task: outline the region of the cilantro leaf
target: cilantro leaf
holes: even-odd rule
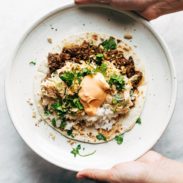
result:
[[[124,79],[122,75],[113,75],[110,77],[109,84],[111,85],[115,85],[117,90],[121,90],[124,89],[125,83]]]
[[[118,145],[119,143],[119,145],[123,143],[123,136],[121,135],[117,135],[116,137],[115,135],[115,139],[117,143]]]
[[[61,103],[59,101],[51,105],[52,109],[57,112],[59,113],[57,114],[63,115],[68,111],[66,109],[62,107]]]
[[[101,72],[104,76],[106,74],[107,66],[105,63],[103,63],[95,69],[95,72]]]
[[[30,61],[29,64],[32,65],[36,65],[36,62],[34,61]]]
[[[61,121],[60,127],[61,129],[65,129],[66,124],[67,126],[67,122],[66,122],[64,117]]]
[[[51,114],[48,108],[48,107],[47,105],[44,109],[44,114],[48,116],[49,115]]]
[[[139,118],[141,117],[137,118],[136,123],[140,125],[141,123],[141,118]]]
[[[72,148],[71,154],[73,154],[75,158],[77,155],[78,155],[82,157],[86,157],[92,155],[96,152],[96,150],[90,153],[86,154],[82,155],[84,154],[80,154],[81,146],[80,144],[75,147],[77,148]]]
[[[84,109],[84,108],[79,99],[80,98],[74,98],[73,102],[74,106],[78,108],[80,110]]]
[[[100,53],[96,55],[96,63],[97,65],[101,65],[102,63],[102,59],[103,61],[104,55]]]
[[[69,88],[72,84],[75,76],[74,73],[70,72],[64,72],[60,77],[60,79],[64,81],[67,85]]]
[[[111,37],[107,40],[104,41],[104,43],[103,41],[101,45],[103,46],[105,50],[113,50],[117,48],[117,45],[115,39],[112,37]]]
[[[56,127],[56,121],[54,117],[51,121],[53,126]]]
[[[92,73],[91,70],[90,70],[87,68],[83,68],[81,72],[81,73],[83,77],[87,75],[90,75]]]
[[[64,102],[65,106],[67,106],[67,109],[72,108],[78,108],[80,110],[84,109],[83,105],[81,103],[77,94],[73,95],[66,95],[65,99],[64,97],[63,104]]]
[[[122,101],[123,99],[121,98],[123,97],[117,94],[113,97],[112,102],[112,104],[116,104]]]
[[[101,140],[106,141],[106,137],[102,134],[100,133],[95,137],[99,140]]]
[[[68,136],[72,136],[73,138],[72,130],[73,132],[72,128],[71,130],[67,130],[67,134]]]
[[[77,145],[77,147],[72,149],[71,153],[74,155],[75,158],[78,154],[79,156],[79,150],[81,149],[81,145],[79,145],[81,144]]]

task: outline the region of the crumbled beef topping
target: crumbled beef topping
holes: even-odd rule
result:
[[[143,77],[142,72],[138,71],[136,71],[133,79],[132,80],[132,86],[135,88],[137,88],[139,84]]]
[[[50,53],[49,52],[48,59],[48,66],[51,73],[55,72],[55,71],[60,68],[65,64],[61,62],[60,55],[57,53],[54,54]]]
[[[84,42],[80,45],[73,45],[69,47],[64,47],[61,53],[59,55],[58,53],[54,54],[50,53],[48,56],[48,64],[50,72],[51,73],[64,66],[66,62],[75,62],[80,63],[81,60],[88,61],[95,61],[95,60],[93,56],[99,53],[101,53],[104,55],[104,59],[114,63],[113,64],[117,67],[115,68],[121,69],[123,66],[125,69],[125,73],[122,74],[126,74],[129,79],[135,75],[137,75],[138,76],[136,80],[133,81],[133,87],[137,87],[142,78],[142,74],[140,71],[136,71],[135,68],[133,57],[125,58],[122,51],[116,49],[107,51],[103,49],[100,45],[100,43],[98,46],[91,44],[86,41],[82,41]]]

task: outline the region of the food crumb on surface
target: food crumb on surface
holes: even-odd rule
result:
[[[129,33],[127,33],[124,35],[124,39],[126,39],[130,40],[134,37]]]
[[[32,113],[32,118],[36,118],[36,112],[34,110]]]
[[[52,39],[51,38],[47,38],[48,43],[51,44],[52,44]]]
[[[67,141],[70,145],[73,145],[77,142],[75,141],[70,139]]]
[[[49,136],[52,140],[55,140],[56,138],[56,136],[52,133],[50,131]]]
[[[29,98],[27,101],[27,102],[31,107],[33,104],[33,103],[31,99]]]

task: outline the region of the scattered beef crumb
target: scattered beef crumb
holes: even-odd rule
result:
[[[131,34],[127,33],[124,35],[124,39],[128,39],[129,40],[133,38],[133,36]]]
[[[47,38],[48,43],[52,44],[52,39],[51,38]]]
[[[48,59],[48,66],[51,73],[55,72],[57,69],[61,68],[61,66],[65,65],[63,64],[65,63],[61,62],[60,55],[57,53],[54,54],[50,53],[49,52]]]
[[[142,72],[138,71],[136,71],[135,74],[134,79],[132,81],[132,86],[135,88],[137,88],[143,77],[143,76]]]

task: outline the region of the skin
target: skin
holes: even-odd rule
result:
[[[76,3],[79,4],[95,3],[96,4],[106,4],[114,7],[119,8],[123,10],[132,10],[136,12],[148,20],[152,20],[166,14],[175,12],[183,10],[183,0],[75,0]]]
[[[88,178],[100,181],[104,181],[114,183],[183,183],[183,164],[169,159],[155,152],[150,151],[139,159],[133,162],[121,163],[107,170],[92,169],[88,169],[81,171],[77,173],[77,178],[80,179],[84,178]],[[102,4],[106,4],[124,10],[131,10],[136,12],[143,17],[148,20],[152,20],[166,14],[175,12],[183,10],[183,0],[74,0],[78,4],[85,4],[89,3]]]
[[[122,163],[116,165],[110,169],[106,170],[94,169],[88,169],[81,171],[77,174],[77,178],[79,179],[86,178],[113,183],[183,183],[183,163],[180,163],[169,159],[164,157],[157,153],[152,151],[151,151],[146,154],[136,161],[132,162]]]

